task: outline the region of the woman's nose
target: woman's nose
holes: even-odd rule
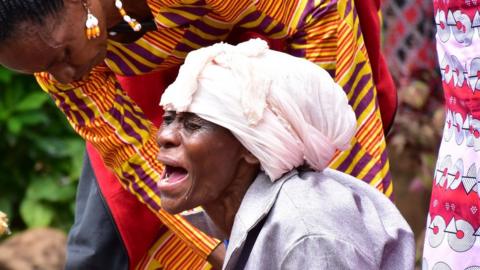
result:
[[[180,137],[176,128],[174,124],[171,124],[167,126],[161,126],[157,134],[157,143],[160,149],[167,149],[176,147],[180,145]]]

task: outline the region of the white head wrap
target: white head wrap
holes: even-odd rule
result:
[[[254,39],[235,46],[223,43],[199,49],[190,53],[181,67],[176,81],[167,88],[161,99],[160,105],[167,111],[192,112],[205,119],[230,130],[246,149],[259,159],[262,168],[273,181],[294,168],[306,164],[318,171],[323,170],[329,163],[337,150],[345,150],[349,148],[351,140],[356,131],[356,118],[344,92],[333,80],[325,70],[306,60],[268,49],[267,43],[259,39]]]

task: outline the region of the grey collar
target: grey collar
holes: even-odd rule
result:
[[[235,265],[241,252],[249,231],[252,229],[269,213],[275,202],[279,192],[285,181],[299,173],[294,169],[274,182],[273,183],[263,171],[257,176],[247,191],[242,201],[239,209],[235,217],[233,228],[229,239],[229,243],[223,269],[232,269]]]

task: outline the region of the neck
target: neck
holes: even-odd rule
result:
[[[239,168],[234,179],[227,189],[220,198],[213,202],[202,206],[206,212],[221,232],[224,239],[226,239],[230,236],[236,214],[247,191],[253,181],[257,175],[259,170],[258,167],[253,167],[250,165]]]

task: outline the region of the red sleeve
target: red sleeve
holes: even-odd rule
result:
[[[381,52],[381,24],[379,14],[381,0],[354,0],[356,6],[365,43],[373,72],[374,79],[376,87],[377,87],[378,101],[385,133],[387,133],[393,122],[397,107],[397,95],[396,88],[385,60]]]

